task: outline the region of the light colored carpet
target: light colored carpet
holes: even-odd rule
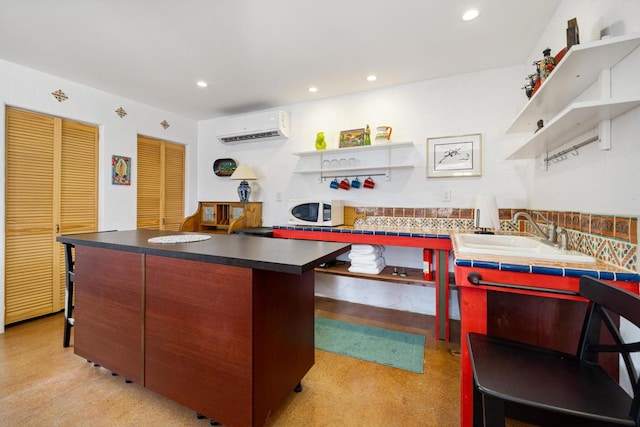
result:
[[[319,317],[315,317],[315,344],[316,348],[323,350],[414,372],[423,374],[424,359],[425,337],[420,335],[367,326]]]

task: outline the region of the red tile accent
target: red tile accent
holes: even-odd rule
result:
[[[512,210],[510,209],[499,209],[499,219],[502,220],[510,220],[512,217]]]
[[[383,208],[383,215],[386,216],[393,216],[394,210],[394,208]]]
[[[589,214],[579,214],[579,227],[578,229],[584,232],[589,233],[590,231],[591,215]],[[599,225],[598,228],[600,228]]]
[[[426,215],[426,209],[422,208],[415,208],[414,213],[414,217],[420,218],[424,218]]]
[[[404,208],[393,208],[393,217],[404,217]]]
[[[415,217],[415,208],[404,208],[404,216],[409,217]]]
[[[438,208],[437,211],[437,217],[440,218],[450,218],[451,216],[452,208]]]
[[[570,227],[575,230],[580,230],[580,214],[576,212],[572,212],[571,214],[570,212]]]
[[[614,237],[615,228],[615,218],[612,216],[603,216],[605,217],[601,217],[601,235],[612,238]]]
[[[459,218],[460,216],[460,209],[458,208],[451,208],[450,218]]]
[[[471,219],[474,217],[473,214],[473,209],[460,209],[460,218],[467,219]]]
[[[438,216],[438,209],[436,208],[427,208],[426,211],[426,217],[429,218],[437,218]]]
[[[615,224],[614,237],[619,240],[630,241],[630,228],[631,218],[617,217],[615,219]]]
[[[565,212],[561,212],[559,213],[558,222],[558,226],[565,227],[569,225],[570,225],[570,223],[567,218],[569,214]]]
[[[636,218],[631,218],[630,223],[630,228],[629,226],[630,232],[629,231],[630,238],[630,243],[634,244],[638,244],[638,219]]]

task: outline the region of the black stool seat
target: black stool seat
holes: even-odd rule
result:
[[[634,422],[629,415],[632,399],[599,365],[582,361],[572,355],[544,349],[480,334],[469,333],[468,341],[474,373],[474,380],[479,391],[487,396],[545,410],[558,412],[556,416],[579,416],[613,424],[635,426]]]
[[[621,318],[627,319],[633,325],[640,328],[640,297],[624,290],[593,278],[584,276],[580,280],[580,295],[588,300],[588,306],[576,354],[569,354],[501,338],[474,333],[467,334],[467,343],[473,371],[473,410],[474,426],[504,426],[506,417],[525,421],[545,426],[638,426],[640,422],[640,386],[636,369],[631,358],[631,353],[640,352],[640,342],[626,343],[619,328]],[[621,375],[628,374],[630,395],[619,384],[619,378],[612,378],[599,363],[600,353],[613,353],[622,360]]]
[[[63,347],[69,347],[71,335],[71,328],[74,324],[74,318],[72,317],[73,305],[74,279],[74,268],[73,249],[74,245],[65,242],[65,266],[66,270],[65,277],[65,296],[64,319],[64,326]]]

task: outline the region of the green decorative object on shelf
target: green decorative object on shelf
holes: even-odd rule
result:
[[[364,135],[364,145],[371,145],[371,140],[370,136],[371,130],[370,132],[370,127],[367,123],[366,128]]]
[[[326,142],[324,132],[318,132],[316,137],[316,141],[315,144],[316,150],[326,150]]]

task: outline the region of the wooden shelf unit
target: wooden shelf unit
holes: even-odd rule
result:
[[[183,220],[180,231],[184,231],[231,234],[234,229],[253,228],[262,226],[262,202],[225,202],[203,201],[198,203],[198,208],[196,212]]]
[[[351,272],[348,270],[350,266],[350,262],[340,262],[328,267],[318,267],[314,270],[319,273],[365,279],[400,284],[419,286],[432,287],[436,286],[435,280],[427,280],[423,279],[423,272],[421,269],[397,266],[386,266],[380,274],[371,274]],[[454,274],[449,274],[449,286],[455,290],[455,283]],[[397,269],[398,274],[393,275],[394,269]],[[399,275],[404,271],[406,276]]]

